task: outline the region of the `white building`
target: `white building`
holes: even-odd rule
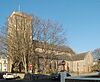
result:
[[[4,55],[0,55],[0,72],[4,72],[8,71],[7,67],[8,69],[8,64],[7,57]]]

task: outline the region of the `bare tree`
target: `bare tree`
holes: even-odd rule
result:
[[[8,19],[8,25],[7,36],[7,40],[5,40],[6,46],[7,54],[9,58],[10,64],[8,65],[12,65],[12,70],[14,66],[14,64],[18,63],[18,66],[22,61],[23,67],[24,65],[25,73],[29,72],[28,71],[28,66],[29,64],[33,64],[34,71],[35,70],[37,65],[38,67],[37,66],[38,71],[40,69],[39,64],[39,57],[41,56],[43,59],[43,72],[45,73],[47,71],[48,67],[48,62],[53,60],[53,56],[57,54],[57,50],[59,47],[60,46],[64,45],[64,44],[66,40],[66,36],[65,38],[64,33],[61,25],[56,23],[51,22],[53,21],[47,20],[48,21],[43,20],[36,16],[33,16],[33,20],[32,21],[32,17],[23,13],[13,13]],[[41,54],[40,51],[37,51],[37,48],[42,49],[42,50]]]
[[[40,46],[41,45],[42,52],[43,62],[44,60],[43,66],[44,74],[47,70],[46,66],[47,68],[48,66],[48,61],[49,63],[48,58],[50,59],[50,56],[52,58],[54,54],[55,56],[56,47],[64,44],[65,38],[63,35],[63,31],[61,25],[57,24],[54,23],[49,20],[48,21],[40,20],[39,21],[39,26],[36,36],[37,38],[35,39],[37,39],[40,44],[41,42]]]

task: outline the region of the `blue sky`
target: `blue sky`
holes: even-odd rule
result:
[[[93,50],[97,48],[100,48],[100,0],[0,0],[0,26],[1,26],[6,22],[9,15],[14,11],[18,11],[18,7],[20,3],[20,10],[27,13],[32,14],[34,14],[42,18],[43,19],[50,19],[63,25],[63,28],[66,32],[66,36],[68,39],[68,43],[67,43],[74,51],[78,53],[80,52],[84,52]]]

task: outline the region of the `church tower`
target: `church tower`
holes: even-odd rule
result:
[[[8,71],[11,72],[12,63],[13,65],[16,61],[15,60],[20,58],[21,57],[21,55],[29,53],[30,50],[32,45],[32,16],[26,14],[21,12],[14,12],[9,16],[8,21],[8,35],[7,33],[8,37],[7,35],[8,41],[7,39],[8,43],[7,41],[8,45],[8,51],[7,49],[8,53],[8,64],[9,62],[8,67]],[[14,58],[14,55],[18,55],[18,57],[15,56]],[[19,56],[20,54],[20,57]]]

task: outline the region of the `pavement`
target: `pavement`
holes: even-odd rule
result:
[[[0,82],[60,82],[58,81],[54,81],[46,79],[47,80],[40,80],[42,79],[38,80],[30,80],[32,81],[28,80],[8,80],[0,79]],[[91,73],[86,73],[82,74],[70,73],[72,77],[79,76],[77,77],[86,76],[98,75],[98,72],[93,72]]]
[[[77,76],[87,76],[98,75],[100,73],[98,72],[92,72],[90,73],[83,73],[79,74],[75,73],[70,73],[72,77]]]
[[[0,80],[0,82],[60,82],[58,81],[46,80]]]

